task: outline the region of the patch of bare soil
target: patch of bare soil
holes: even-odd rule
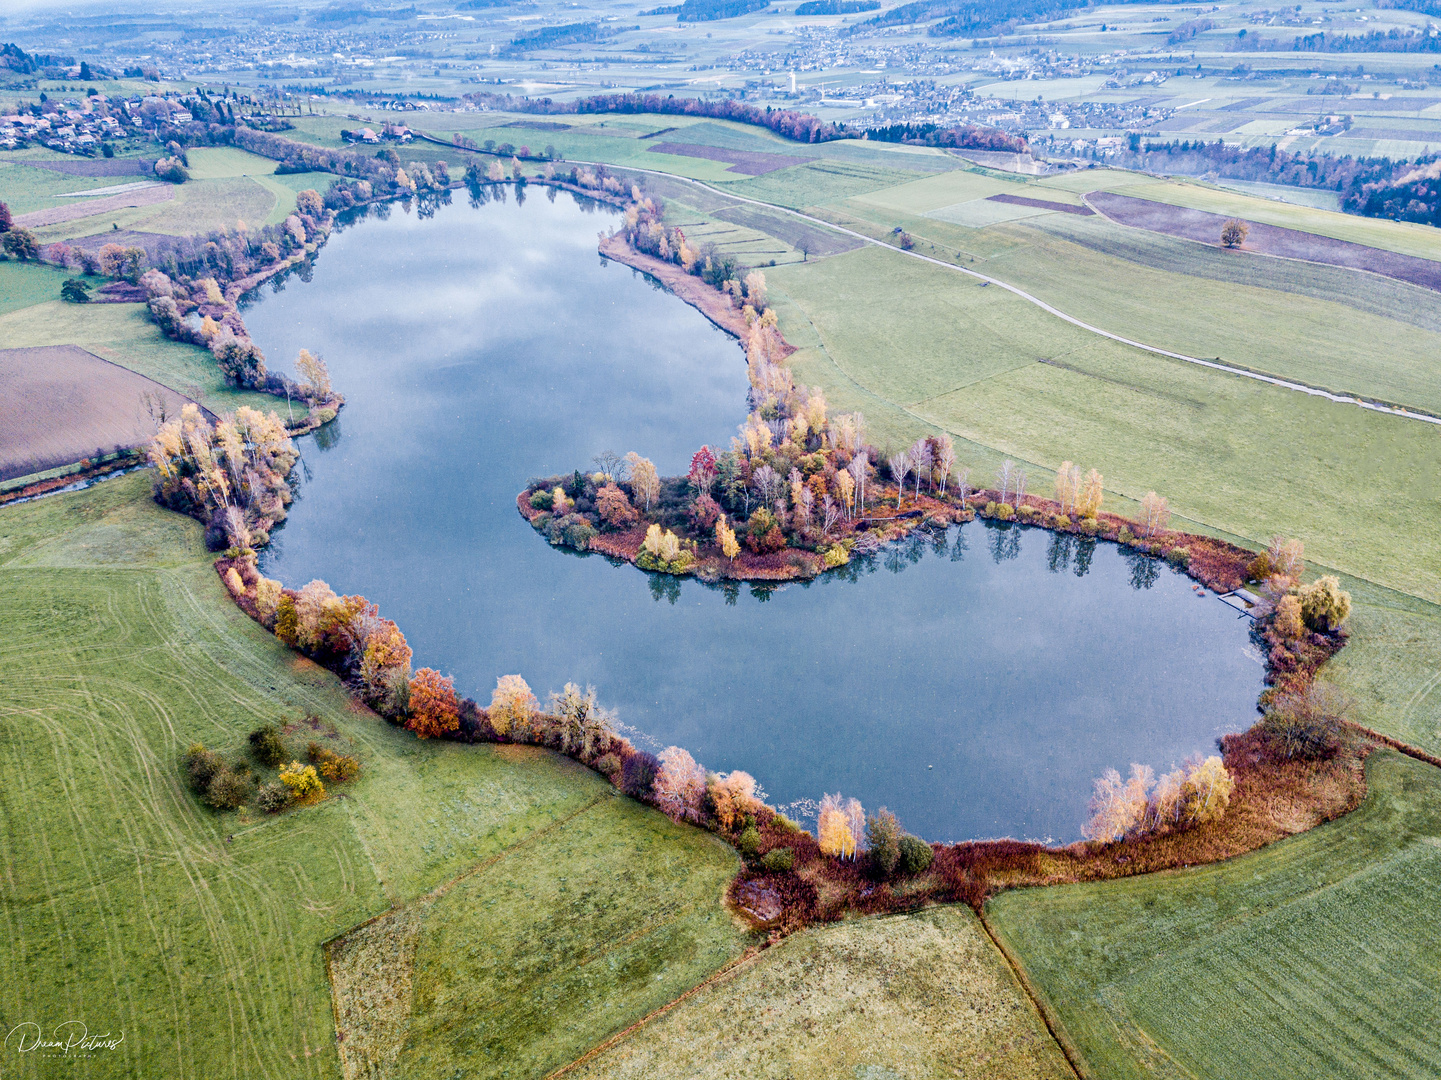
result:
[[[1095,211],[1087,206],[1080,206],[1003,193],[989,196],[987,201],[993,201],[1006,204],[1032,207],[1081,216],[1094,216]]]
[[[1247,222],[1249,232],[1241,250],[1367,271],[1441,292],[1441,262],[1390,252],[1356,243],[1256,222]],[[1097,191],[1084,196],[1093,207],[1108,218],[1121,224],[1216,245],[1226,216],[1108,192]]]
[[[0,479],[9,479],[47,470],[120,448],[145,444],[156,431],[147,406],[146,396],[164,405],[167,415],[175,416],[190,399],[162,385],[73,345],[0,350]]]
[[[648,147],[649,152],[704,159],[726,163],[730,166],[727,171],[754,176],[761,175],[794,165],[805,164],[809,158],[761,152],[742,151],[710,146],[665,142]]]
[[[174,197],[175,185],[167,183],[157,183],[156,185],[112,196],[78,200],[73,204],[41,210],[19,215],[14,218],[14,224],[21,227],[34,228],[57,224],[121,209],[148,206],[168,201]]]

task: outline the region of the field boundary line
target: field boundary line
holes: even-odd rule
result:
[[[346,936],[409,907],[427,905],[442,897],[451,889],[462,881],[487,869],[516,851],[545,836],[593,808],[606,798],[615,796],[608,793],[602,793],[569,814],[555,820],[480,862],[469,867],[447,880],[407,902],[393,903],[389,908],[321,941],[318,946],[328,954],[329,947]]]
[[[1355,722],[1347,722],[1347,726],[1366,737],[1408,756],[1437,768],[1441,768],[1441,758],[1392,736],[1380,732]]]
[[[1083,1058],[1058,1019],[1053,1017],[1022,967],[1002,941],[1000,936],[991,926],[983,911],[977,911],[978,919],[985,931],[1016,977],[1022,989],[1033,1005],[1050,1035],[1056,1043],[1077,1080],[1092,1080],[1083,1066]]]
[[[758,947],[752,946],[701,982],[681,994],[671,1001],[657,1008],[621,1031],[610,1037],[573,1061],[547,1074],[543,1080],[555,1080],[586,1064],[622,1041],[631,1034],[654,1019],[663,1015],[704,989],[735,973],[742,966],[756,959],[763,951]]]
[[[870,244],[1000,287],[1063,321],[1104,338],[1156,355],[1204,367],[1342,404],[1347,404],[1379,413],[1441,426],[1441,417],[1398,406],[1375,403],[1353,395],[1339,394],[1317,387],[1260,373],[1216,360],[1208,360],[1164,349],[1110,332],[1072,316],[1014,285],[971,269],[902,248],[859,232],[789,208],[725,192],[701,181],[665,172],[627,165],[609,165],[593,162],[578,162],[578,164],[597,165],[661,176],[691,184],[723,197],[788,214],[819,226],[837,231]]]

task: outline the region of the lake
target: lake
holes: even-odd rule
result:
[[[464,193],[426,217],[394,207],[335,233],[311,269],[251,303],[246,323],[275,368],[288,369],[301,346],[322,353],[348,403],[335,424],[303,440],[300,494],[262,561],[265,572],[296,588],[319,576],[339,592],[365,594],[402,627],[421,665],[454,675],[457,689],[486,705],[498,674],[521,673],[541,698],[568,680],[594,685],[645,749],[681,744],[709,769],[750,771],[774,802],[799,813],[828,791],[889,807],[909,830],[936,841],[1002,836],[1069,841],[1079,837],[1094,777],[1136,760],[1163,770],[1253,722],[1264,670],[1242,617],[1165,566],[1107,544],[979,522],[909,541],[806,586],[717,589],[551,548],[517,513],[514,498],[530,477],[586,468],[598,452],[637,450],[666,474],[682,473],[700,444],[725,447],[745,417],[746,371],[740,347],[696,312],[630,269],[599,259],[596,234],[616,221],[611,211],[537,188],[473,207]]]

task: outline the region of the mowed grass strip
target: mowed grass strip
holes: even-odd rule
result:
[[[830,1080],[834,1078],[949,1078],[1025,1080],[1074,1076],[1011,971],[969,908],[941,907],[911,915],[860,919],[805,930],[757,956],[567,1075],[581,1080],[687,1080],[700,1077],[733,1080]]]
[[[596,774],[544,752],[421,742],[355,705],[333,675],[290,652],[233,606],[204,554],[197,523],[154,506],[146,473],[135,473],[76,493],[0,510],[0,898],[0,1017],[7,1025],[82,1020],[92,1033],[124,1032],[122,1047],[85,1061],[93,1076],[335,1077],[341,1073],[322,944],[362,922],[418,898],[556,826],[600,797],[606,806],[595,827],[540,861],[511,870],[507,908],[533,922],[520,952],[539,950],[556,927],[534,903],[558,874],[598,912],[690,913],[635,943],[654,994],[678,994],[721,964],[742,936],[722,913],[720,891],[735,857],[706,834],[679,829],[654,812],[614,796]],[[179,757],[193,740],[239,757],[254,726],[309,716],[335,726],[359,751],[363,776],[320,806],[273,817],[211,811],[184,786]],[[529,998],[505,998],[506,987],[477,970],[475,989],[454,983],[455,1000],[489,1000],[498,1016],[527,1016],[533,1045],[593,1045],[649,1010],[649,999],[632,998],[633,1014],[556,1012],[552,1031]],[[567,956],[600,958],[599,972],[619,946],[616,923],[600,919],[566,931]],[[7,1062],[5,1076],[50,1077],[55,1062],[30,1054]]]
[[[1386,750],[1367,762],[1368,798],[1360,809],[1333,823],[1235,860],[1200,869],[1103,883],[1004,894],[989,903],[986,915],[1083,1054],[1089,1074],[1111,1078],[1188,1075],[1228,1080],[1303,1077],[1434,1077],[1441,1066],[1433,1036],[1441,1019],[1441,932],[1433,916],[1434,898],[1441,886],[1441,770]]]

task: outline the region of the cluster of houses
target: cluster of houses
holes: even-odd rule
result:
[[[33,112],[19,112],[0,115],[0,149],[11,149],[37,143],[57,151],[75,154],[94,154],[103,142],[124,137],[129,129],[153,126],[158,119],[175,123],[186,123],[192,120],[191,112],[181,103],[167,97],[151,96],[116,99],[97,93],[80,100],[76,99],[47,103],[36,116]]]

